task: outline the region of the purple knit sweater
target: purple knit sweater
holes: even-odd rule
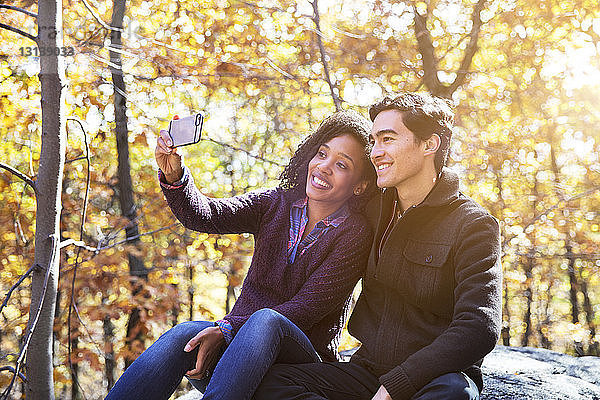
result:
[[[185,227],[198,231],[215,234],[238,233],[253,233],[255,240],[255,251],[241,293],[232,310],[224,319],[232,325],[234,335],[254,311],[264,308],[271,308],[283,314],[305,332],[323,360],[335,360],[337,356],[337,345],[347,312],[349,296],[365,268],[372,240],[371,229],[362,215],[353,213],[340,225],[324,233],[310,250],[296,258],[293,264],[287,263],[287,244],[289,233],[291,204],[297,199],[280,189],[253,192],[227,199],[212,199],[201,194],[190,175],[179,188],[171,189],[161,185],[163,192],[172,211]]]

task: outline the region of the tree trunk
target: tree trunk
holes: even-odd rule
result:
[[[581,274],[581,269],[580,271],[579,277],[580,287],[581,291],[583,295],[583,308],[585,312],[586,320],[589,330],[589,334],[590,340],[587,353],[588,355],[599,356],[599,345],[595,338],[596,336],[596,329],[594,321],[595,317],[594,309],[589,296],[589,292],[587,282],[585,278]]]
[[[565,247],[566,251],[565,256],[568,260],[568,268],[567,268],[569,280],[569,290],[571,306],[571,319],[573,324],[579,323],[579,308],[577,296],[577,292],[578,284],[577,277],[575,273],[575,261],[576,259],[572,251],[572,246],[568,238],[565,243]]]
[[[535,251],[535,231],[532,231],[530,240],[531,246],[527,259],[523,267],[526,279],[526,286],[524,295],[525,295],[527,301],[526,308],[523,319],[523,324],[526,326],[522,336],[521,343],[522,346],[528,346],[531,333],[532,333],[532,309],[531,311],[533,300],[533,274]],[[539,195],[538,190],[538,181],[535,174],[533,177],[533,200],[531,205],[533,217],[535,218],[538,199]]]
[[[111,71],[114,88],[114,97],[116,142],[118,157],[118,177],[119,199],[122,215],[129,220],[126,230],[126,237],[136,237],[139,233],[138,225],[136,220],[137,214],[134,202],[134,197],[129,156],[126,95],[126,90],[121,63],[121,57],[119,52],[122,48],[121,34],[126,2],[125,0],[115,0],[113,7],[111,26],[117,29],[111,30],[111,48],[118,50],[110,51]],[[143,340],[145,330],[142,316],[145,312],[136,306],[131,312],[127,327],[126,345],[131,351],[135,346],[136,342]],[[148,271],[144,266],[143,259],[136,255],[137,251],[127,251],[129,269],[133,282],[133,297],[140,293],[143,287],[143,278],[147,278]],[[132,363],[135,357],[127,356],[125,362],[126,367]],[[140,240],[136,239],[129,244],[137,248]]]
[[[469,35],[469,40],[464,51],[460,65],[455,72],[456,76],[455,80],[449,85],[444,85],[440,80],[438,76],[439,68],[439,61],[435,53],[435,48],[427,24],[428,14],[422,15],[418,12],[417,7],[413,5],[413,27],[418,50],[422,57],[423,71],[423,83],[430,93],[437,96],[447,98],[451,98],[453,93],[461,86],[465,83],[473,59],[478,49],[478,42],[481,28],[483,23],[481,17],[481,13],[486,5],[486,0],[478,0],[474,6],[471,18],[472,23]]]
[[[504,346],[510,346],[510,312],[508,304],[509,300],[508,290],[508,286],[505,279],[503,280],[504,292],[503,317],[503,325],[501,331],[502,341]]]
[[[502,312],[503,320],[501,331],[502,342],[504,346],[510,346],[510,316],[509,301],[510,297],[508,292],[509,290],[506,279],[503,279],[503,314]],[[506,207],[505,201],[503,195],[503,182],[499,170],[494,171],[496,185],[498,192],[498,196],[500,209],[498,211],[501,222],[504,221],[504,211]],[[506,245],[506,239],[504,239],[502,245],[503,252]],[[503,237],[506,238],[505,232],[501,232]]]
[[[528,258],[524,266],[524,270],[526,278],[526,287],[525,291],[526,303],[526,308],[525,313],[523,318],[523,322],[525,326],[525,330],[522,336],[521,346],[528,346],[530,337],[532,331],[532,327],[531,314],[532,316],[531,308],[533,300],[532,280],[533,278],[532,274],[533,268],[533,253],[526,257]]]
[[[568,261],[568,266],[567,270],[569,281],[569,294],[571,306],[571,319],[573,324],[579,324],[579,308],[577,296],[578,286],[578,282],[575,270],[575,264],[576,258],[572,251],[571,230],[571,225],[569,219],[568,210],[563,210],[563,216],[566,222],[565,227],[566,231],[565,236],[565,256]],[[560,178],[558,165],[556,159],[554,140],[553,134],[554,128],[551,127],[548,134],[551,145],[550,150],[551,168],[554,175],[554,181],[557,188],[560,188]],[[578,341],[574,341],[575,352],[579,355],[583,355],[582,346],[581,342]]]
[[[554,282],[550,279],[548,283],[548,288],[544,292],[543,297],[545,297],[545,300],[542,306],[542,293],[538,297],[539,302],[538,311],[538,333],[540,337],[540,344],[542,348],[551,349],[552,342],[548,333],[548,328],[550,324],[550,314],[549,309],[552,298],[551,291]],[[550,276],[550,271],[549,273],[545,276]]]
[[[27,354],[26,371],[28,380],[26,394],[27,400],[54,399],[54,390],[52,352],[53,323],[59,273],[59,221],[61,205],[62,176],[64,167],[66,136],[63,114],[64,96],[63,88],[64,70],[64,60],[53,54],[40,57],[40,66],[42,129],[41,152],[36,184],[37,193],[35,248],[35,264],[40,266],[33,271],[32,280],[32,290],[28,329],[31,331],[40,306],[39,318],[33,330]],[[62,47],[62,3],[56,0],[38,0],[38,44],[41,49],[53,49]]]
[[[110,315],[105,315],[103,319],[103,330],[105,346],[105,375],[107,382],[107,393],[111,389],[115,382],[115,362],[113,342],[114,328]]]
[[[189,268],[189,284],[188,288],[189,302],[189,321],[193,321],[194,311],[194,277],[195,269],[194,265],[190,265]]]

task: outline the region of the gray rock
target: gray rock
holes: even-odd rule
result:
[[[600,400],[600,357],[575,357],[545,349],[497,346],[495,350],[485,358],[482,368],[484,375],[485,387],[480,400],[511,400],[515,399],[550,400]]]
[[[575,357],[545,349],[497,346],[495,350],[485,358],[482,368],[484,375],[485,387],[480,400],[600,400],[600,357]],[[203,397],[198,391],[193,390],[176,400],[199,400]]]
[[[192,390],[183,396],[177,398],[176,400],[200,400],[202,399],[202,395],[198,390],[194,389],[192,389]]]

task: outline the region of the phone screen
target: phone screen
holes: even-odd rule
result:
[[[204,117],[202,113],[196,113],[196,114],[186,117],[178,119],[173,119],[170,123],[168,132],[174,147],[184,146],[196,143],[200,141]]]

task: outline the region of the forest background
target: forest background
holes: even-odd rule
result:
[[[390,92],[425,90],[452,100],[456,107],[457,123],[449,165],[460,173],[463,191],[477,200],[500,220],[504,257],[503,328],[500,343],[511,346],[537,346],[577,355],[599,355],[600,291],[600,8],[596,0],[559,0],[299,1],[257,0],[129,1],[63,0],[0,1],[0,203],[0,291],[3,301],[0,319],[0,392],[13,383],[9,397],[20,398],[25,381],[13,378],[17,363],[22,368],[28,325],[33,318],[31,275],[35,281],[36,194],[32,189],[41,177],[42,90],[40,68],[49,49],[32,40],[43,33],[41,8],[51,4],[62,17],[59,52],[64,63],[59,131],[64,131],[66,159],[59,184],[60,209],[56,284],[50,336],[52,368],[50,390],[60,399],[101,399],[130,361],[163,332],[180,321],[220,318],[233,306],[252,254],[251,235],[210,235],[188,231],[178,223],[166,205],[157,182],[153,152],[158,131],[176,114],[183,116],[202,109],[206,115],[202,142],[186,149],[186,161],[198,185],[207,195],[223,197],[277,184],[278,175],[303,137],[314,130],[322,119],[336,109],[354,109],[366,115],[368,106]],[[346,333],[343,348],[357,345]],[[39,350],[35,340],[26,357]]]

